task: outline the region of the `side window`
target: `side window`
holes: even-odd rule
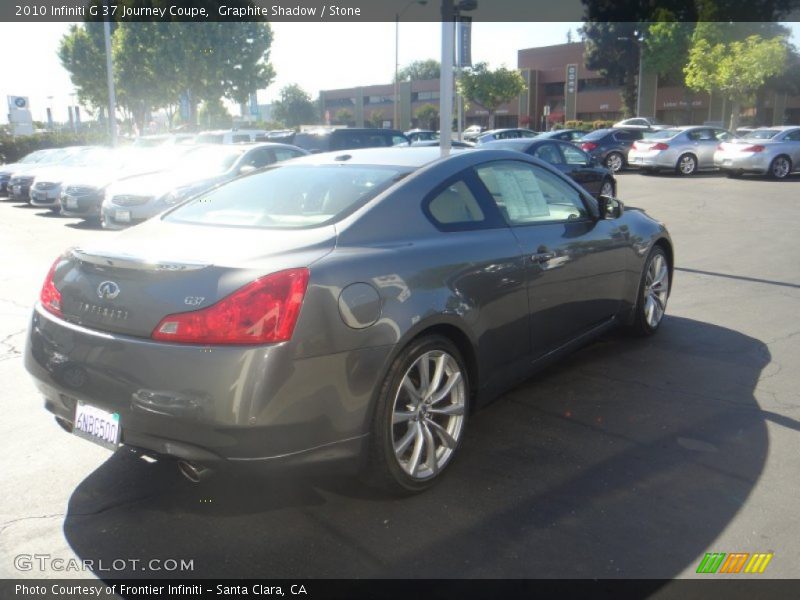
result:
[[[589,157],[581,150],[571,144],[559,144],[565,158],[567,164],[586,166],[589,162]]]
[[[394,146],[404,146],[409,144],[409,142],[404,136],[393,135],[391,139],[391,144]],[[419,139],[422,139],[422,136],[419,136]]]
[[[539,145],[534,151],[533,156],[551,164],[563,164],[563,160],[556,146],[550,143]]]
[[[476,168],[477,174],[488,190],[499,209],[510,225],[525,225],[539,223],[556,222],[587,217],[587,212],[579,193],[568,184],[555,175],[535,166],[513,161],[501,161],[486,164]]]
[[[728,131],[720,129],[716,129],[718,130],[714,130],[714,136],[716,140],[721,141],[725,141],[733,137]]]
[[[800,129],[792,131],[790,131],[784,138],[784,140],[789,141],[800,141]]]
[[[459,180],[446,188],[429,201],[427,209],[433,219],[440,225],[453,225],[484,222],[485,216],[476,199],[464,181]]]
[[[273,151],[276,161],[282,161],[291,159],[302,155],[297,151],[281,148],[274,148]]]
[[[619,131],[614,134],[615,140],[624,142],[631,141],[635,139],[632,134],[632,132],[626,131]]]
[[[273,160],[272,153],[266,148],[254,150],[246,157],[242,164],[254,167],[258,169],[274,162]]]
[[[232,138],[232,143],[250,142],[251,141],[250,136],[249,134],[233,134],[231,140]]]

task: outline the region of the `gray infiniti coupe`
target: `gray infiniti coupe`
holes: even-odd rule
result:
[[[149,456],[175,458],[182,473],[196,482],[225,465],[292,467],[343,464],[360,467],[367,482],[401,493],[421,491],[437,481],[458,453],[472,412],[544,365],[620,324],[641,335],[655,334],[661,324],[670,290],[673,261],[672,241],[661,223],[607,195],[596,199],[543,161],[507,150],[463,150],[441,159],[438,147],[351,150],[303,157],[253,173],[213,189],[141,225],[90,246],[70,248],[52,264],[35,307],[27,339],[25,365],[63,429],[113,449],[123,445]]]

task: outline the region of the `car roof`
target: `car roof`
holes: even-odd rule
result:
[[[313,164],[320,165],[331,164],[335,165],[350,164],[385,166],[399,166],[413,168],[419,168],[440,158],[441,154],[440,148],[435,146],[404,146],[396,147],[367,148],[318,153],[294,159],[292,164]],[[452,153],[473,152],[471,148],[455,148]]]

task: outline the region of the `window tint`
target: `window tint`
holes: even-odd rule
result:
[[[509,224],[518,225],[547,222],[555,222],[585,217],[587,212],[578,192],[555,175],[535,166],[516,162],[503,161],[486,164],[476,169],[479,177],[486,187]]]
[[[569,144],[561,144],[560,146],[567,164],[574,165],[579,165],[586,166],[589,162],[589,157],[581,150]]]
[[[790,141],[800,141],[800,129],[789,132],[784,138],[785,140]]]
[[[606,137],[610,132],[610,130],[606,129],[593,130],[595,131],[590,132],[583,136],[582,141],[597,141],[602,139]]]
[[[464,181],[458,181],[442,191],[429,202],[428,209],[434,220],[443,225],[481,222],[486,219],[476,199]]]
[[[255,149],[249,152],[242,163],[242,166],[251,166],[259,169],[275,161],[270,150],[266,148],[262,148],[260,149]]]
[[[687,136],[691,141],[710,141],[718,139],[713,134],[712,130],[708,129],[700,129],[696,130],[688,131]]]
[[[628,141],[632,141],[642,139],[643,135],[643,131],[634,131],[627,130],[616,132],[615,136],[616,140],[625,142]]]
[[[393,135],[391,139],[392,146],[399,146],[408,145],[409,140],[402,136]],[[424,137],[419,137],[419,139],[435,139],[429,134],[420,134]]]
[[[563,164],[563,159],[557,147],[553,144],[542,144],[534,150],[533,156],[552,164]]]
[[[248,142],[252,140],[251,139],[249,134],[233,134],[231,140],[232,138],[232,143]]]
[[[338,220],[353,207],[375,196],[406,174],[407,170],[390,167],[376,167],[341,165],[288,165],[280,168],[271,168],[260,173],[234,180],[197,197],[165,216],[165,220],[198,224],[286,229],[307,228]]]

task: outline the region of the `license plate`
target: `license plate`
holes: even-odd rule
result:
[[[78,207],[78,202],[76,198],[70,197],[66,197],[66,207],[69,209],[77,209]]]
[[[90,405],[78,402],[76,406],[76,410],[73,430],[74,434],[99,444],[108,448],[115,449],[119,446],[121,437],[120,417],[118,413],[110,413]]]
[[[115,220],[122,222],[130,222],[131,217],[130,216],[130,211],[126,210],[117,210],[115,214]]]

